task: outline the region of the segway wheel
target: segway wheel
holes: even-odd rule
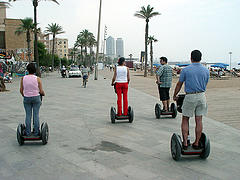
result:
[[[172,113],[172,118],[176,118],[177,114],[177,111],[175,103],[172,103],[170,109],[173,114]]]
[[[207,159],[210,153],[210,141],[204,133],[202,133],[200,140],[200,141],[202,144],[204,148],[203,149],[202,154],[201,152],[200,156],[202,159]]]
[[[23,136],[24,129],[24,125],[23,124],[19,124],[17,128],[17,140],[19,144],[19,145],[23,145],[24,144],[24,140],[22,136]]]
[[[42,129],[41,136],[43,145],[47,144],[48,142],[49,135],[49,131],[48,124],[47,123],[43,123],[42,125]]]
[[[132,123],[134,118],[134,114],[133,109],[130,105],[128,108],[129,119],[129,123]]]
[[[110,115],[111,117],[111,123],[115,124],[113,123],[115,123],[116,113],[116,109],[113,107],[111,107]]]
[[[172,158],[176,161],[178,161],[181,157],[181,146],[177,135],[174,133],[171,138],[171,150]]]
[[[161,115],[161,106],[158,102],[155,106],[155,115],[157,119],[159,119]]]

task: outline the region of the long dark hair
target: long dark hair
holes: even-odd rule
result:
[[[126,58],[122,57],[121,58],[120,57],[118,61],[118,65],[121,65],[119,66],[123,65],[124,61],[125,63],[125,59]]]

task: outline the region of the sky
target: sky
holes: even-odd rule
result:
[[[232,61],[234,67],[240,60],[240,47],[238,43],[240,43],[240,26],[238,21],[240,18],[240,0],[102,0],[101,40],[102,43],[104,32],[104,26],[107,25],[107,36],[112,36],[115,38],[123,38],[124,44],[125,57],[129,57],[129,54],[133,54],[133,57],[139,57],[141,51],[144,51],[145,20],[135,17],[134,12],[139,11],[142,6],[150,5],[162,15],[151,18],[149,24],[149,35],[153,35],[159,42],[154,43],[154,59],[158,59],[162,56],[166,56],[171,61],[189,61],[191,51],[198,48],[203,54],[203,61],[208,62],[218,62],[229,63],[229,52],[232,52]],[[59,0],[59,5],[50,1],[43,0],[39,2],[38,11],[38,23],[42,30],[45,30],[47,25],[51,23],[56,23],[63,27],[65,34],[58,36],[69,39],[69,47],[73,46],[77,36],[83,29],[87,29],[93,33],[97,39],[98,12],[99,8],[99,0]],[[17,18],[33,17],[33,8],[31,0],[21,0],[11,3],[12,6],[7,10],[7,18]]]

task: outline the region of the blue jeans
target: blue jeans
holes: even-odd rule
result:
[[[24,98],[23,102],[26,114],[25,122],[26,128],[26,134],[28,137],[31,133],[31,123],[32,113],[33,115],[34,133],[35,136],[39,135],[39,111],[41,103],[40,96],[34,96],[32,97],[24,97]],[[33,114],[32,112],[33,110]]]

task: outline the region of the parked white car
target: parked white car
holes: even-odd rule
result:
[[[78,69],[80,68],[75,67],[73,68],[71,68],[68,73],[69,74],[69,78],[72,77],[81,77],[82,74],[80,70]]]

